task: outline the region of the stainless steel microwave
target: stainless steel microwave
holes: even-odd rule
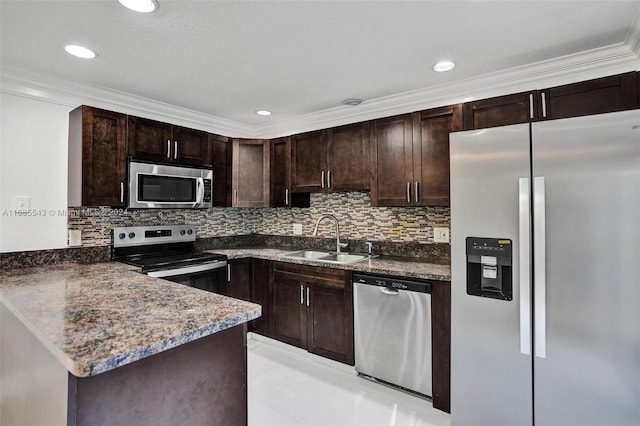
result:
[[[213,172],[211,166],[190,166],[151,162],[128,159],[128,208],[207,208],[212,207],[212,186]]]

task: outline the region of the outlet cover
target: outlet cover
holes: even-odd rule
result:
[[[302,224],[293,224],[293,235],[302,235]]]
[[[445,227],[435,227],[433,228],[434,238],[434,242],[441,243],[449,243],[449,229]]]
[[[82,238],[82,231],[80,230],[69,230],[68,233],[69,243],[69,247],[80,246],[82,245],[81,236]]]

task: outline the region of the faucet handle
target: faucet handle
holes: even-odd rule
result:
[[[372,253],[372,243],[368,241],[366,241],[365,244],[367,245],[368,249],[368,254],[371,255]]]

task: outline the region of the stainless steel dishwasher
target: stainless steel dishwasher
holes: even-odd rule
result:
[[[354,304],[354,334],[355,368],[359,374],[417,393],[430,397],[432,393],[431,285],[429,281],[418,281],[353,273]]]

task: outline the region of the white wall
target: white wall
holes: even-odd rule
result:
[[[67,209],[67,166],[68,120],[69,107],[2,93],[0,99],[0,212],[0,252],[62,248],[67,247],[67,218],[59,213]],[[30,210],[40,216],[14,216],[14,198],[21,195],[30,196]]]

